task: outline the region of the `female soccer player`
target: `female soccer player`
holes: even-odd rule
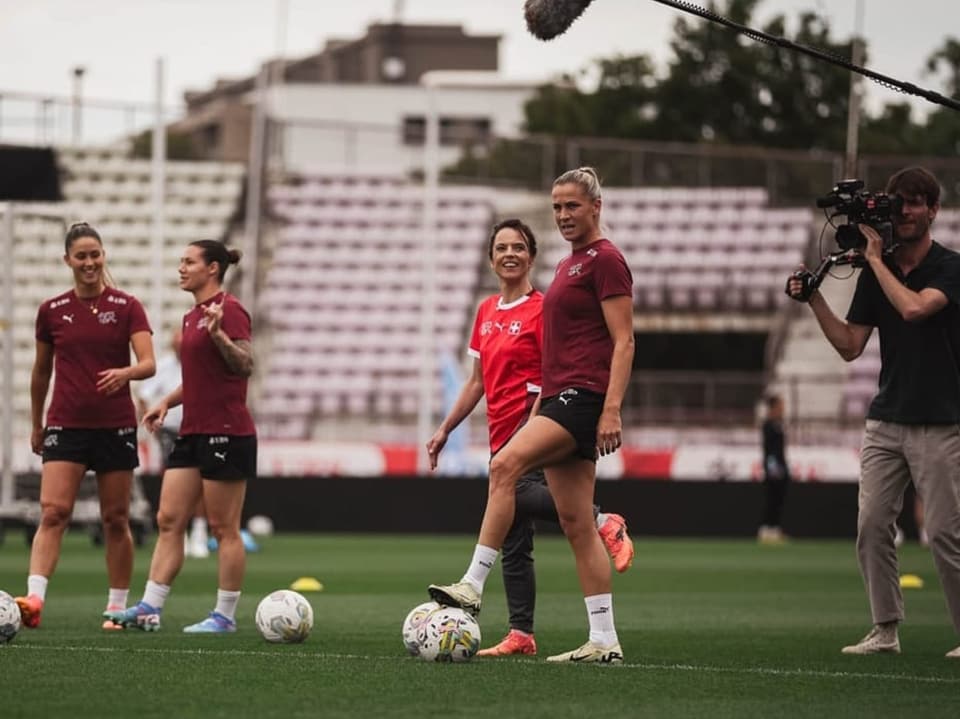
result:
[[[474,357],[473,371],[452,408],[427,445],[431,468],[436,469],[439,454],[451,433],[468,415],[486,394],[491,455],[495,455],[528,418],[539,397],[541,383],[543,294],[533,288],[530,277],[537,251],[536,239],[530,228],[518,219],[507,219],[495,225],[488,241],[488,255],[491,266],[499,281],[499,293],[486,299],[478,308],[468,353]],[[545,483],[543,470],[537,469],[520,477],[517,483],[515,519],[504,541],[502,567],[509,612],[509,633],[498,645],[479,651],[478,656],[500,656],[537,653],[533,625],[536,590],[533,555],[534,519],[559,522],[556,506]],[[598,531],[619,572],[625,571],[632,561],[633,549],[622,515],[602,513],[594,507]]]
[[[547,661],[615,663],[624,659],[613,619],[610,567],[594,523],[593,500],[597,457],[615,452],[622,444],[621,406],[631,371],[634,348],[632,316],[632,275],[621,253],[600,231],[601,187],[594,169],[582,168],[566,172],[555,180],[551,194],[556,225],[571,247],[571,254],[561,260],[543,302],[543,383],[539,410],[491,460],[488,500],[474,557],[462,581],[448,586],[430,585],[433,600],[479,613],[483,585],[514,520],[516,488],[519,478],[536,467],[543,467],[565,533],[572,548],[587,609],[590,631],[588,641],[577,649],[549,657]]]
[[[108,608],[121,608],[126,604],[133,564],[133,542],[128,521],[133,470],[138,464],[135,411],[128,383],[154,375],[155,365],[151,331],[144,309],[136,298],[111,286],[101,235],[89,223],[73,223],[66,233],[64,261],[73,273],[74,289],[41,303],[36,320],[36,355],[31,377],[32,451],[42,456],[41,493],[41,519],[32,544],[26,595],[16,598],[25,627],[39,627],[49,581],[58,563],[64,531],[68,527],[82,478],[88,469],[96,473],[109,583]],[[56,373],[52,399],[44,423],[43,410],[54,369]],[[131,346],[138,361],[130,365]]]
[[[196,304],[183,319],[181,352],[182,384],[146,413],[142,422],[156,432],[170,407],[183,404],[183,417],[180,431],[164,472],[157,522],[159,531],[144,594],[138,604],[125,610],[104,612],[104,616],[116,624],[152,631],[160,629],[160,614],[184,559],[183,536],[198,500],[203,497],[210,532],[218,540],[219,582],[215,608],[204,620],[184,628],[185,633],[222,633],[236,631],[236,611],[245,571],[245,552],[239,528],[247,481],[256,475],[257,440],[254,424],[246,406],[247,382],[253,370],[250,316],[238,300],[221,289],[228,266],[239,261],[240,251],[226,249],[221,242],[202,240],[189,244],[179,264],[180,287],[193,294]]]

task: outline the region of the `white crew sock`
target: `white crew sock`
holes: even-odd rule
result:
[[[142,601],[149,605],[158,611],[162,609],[169,594],[171,589],[170,585],[160,584],[148,579]]]
[[[41,575],[29,575],[27,581],[27,595],[36,595],[44,602],[49,581],[48,578]]]
[[[482,593],[485,582],[496,561],[499,551],[485,546],[477,544],[475,548],[474,554],[468,569],[462,580],[471,584],[478,592]]]
[[[108,598],[107,607],[118,607],[125,608],[128,598],[129,592],[129,588],[122,589],[114,588],[110,587],[108,591]]]
[[[236,609],[240,598],[241,592],[218,589],[217,596],[217,601],[215,609],[216,612],[228,618],[232,621],[235,619]]]
[[[604,648],[608,648],[618,643],[618,637],[615,629],[612,599],[612,594],[607,593],[585,597],[584,599],[587,610],[590,630],[589,635],[590,641]]]
[[[598,512],[595,520],[595,524],[598,530],[601,529],[607,520],[607,515],[602,512]]]

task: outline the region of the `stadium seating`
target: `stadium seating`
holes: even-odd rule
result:
[[[424,190],[394,175],[310,175],[292,176],[268,188],[268,212],[274,223],[272,261],[258,305],[260,319],[268,325],[272,348],[261,381],[257,412],[258,426],[264,437],[307,438],[314,423],[347,417],[382,419],[416,415],[418,405],[422,310],[424,298],[422,267],[428,259],[435,263],[437,303],[432,333],[434,352],[461,358],[472,315],[493,209],[491,190],[473,187],[440,187],[436,228],[426,238],[421,227]],[[440,386],[440,367],[434,369],[434,386]]]
[[[784,304],[783,279],[801,261],[813,232],[813,210],[768,207],[766,192],[760,188],[605,188],[603,221],[611,236],[624,253],[634,273],[636,309],[684,313],[734,310],[749,313],[768,313]],[[555,265],[567,250],[562,244],[551,245],[537,278],[544,287],[550,280]]]

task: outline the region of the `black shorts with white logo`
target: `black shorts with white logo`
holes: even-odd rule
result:
[[[138,444],[136,427],[102,429],[68,428],[54,426],[45,428],[42,455],[42,462],[63,461],[80,464],[97,473],[127,470],[132,470],[139,466]]]
[[[542,399],[539,414],[556,422],[572,435],[577,445],[576,455],[586,460],[597,461],[597,429],[605,398],[604,394],[578,388],[567,388],[556,395]]]
[[[167,459],[166,468],[197,468],[203,479],[229,481],[253,479],[256,475],[257,467],[257,439],[255,435],[244,436],[197,434],[178,437],[170,454]]]

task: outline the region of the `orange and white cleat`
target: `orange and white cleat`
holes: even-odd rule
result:
[[[621,515],[613,513],[606,513],[606,520],[598,531],[608,553],[613,560],[616,571],[623,574],[632,564],[634,553],[633,543],[628,533],[625,520]]]
[[[525,633],[515,629],[511,629],[503,640],[495,646],[480,650],[476,655],[480,657],[494,657],[516,655],[535,655],[537,651],[534,635]]]
[[[116,623],[110,619],[104,619],[102,625],[102,629],[106,631],[121,631],[125,629],[124,625]],[[125,607],[117,605],[108,605],[105,612],[119,612],[124,611]]]
[[[26,596],[16,597],[15,600],[20,610],[22,626],[32,628],[36,628],[40,625],[42,611],[45,601],[33,593]]]

